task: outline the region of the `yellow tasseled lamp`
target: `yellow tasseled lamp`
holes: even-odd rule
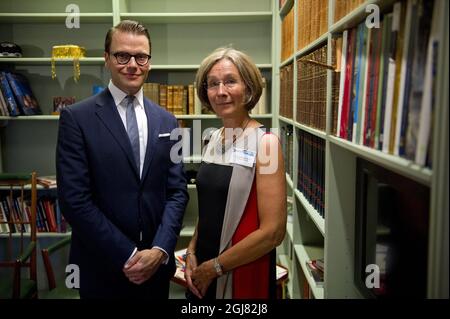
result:
[[[79,79],[80,75],[80,70],[79,59],[85,57],[85,48],[75,45],[60,45],[56,46],[53,46],[52,51],[51,65],[52,69],[52,79],[55,79],[56,77],[55,59],[73,59],[74,75],[74,79],[76,83]]]

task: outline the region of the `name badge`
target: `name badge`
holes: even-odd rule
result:
[[[256,156],[256,152],[255,151],[247,150],[243,149],[233,148],[233,151],[231,155],[230,162],[230,163],[234,163],[248,167],[253,167],[253,165],[255,161]]]

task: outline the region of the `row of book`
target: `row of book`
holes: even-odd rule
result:
[[[299,0],[297,3],[297,37],[298,41],[297,46],[297,50],[300,50],[327,32],[328,20],[328,0]],[[294,52],[294,31],[295,27],[294,16],[294,8],[293,6],[283,19],[281,29],[282,36],[281,41],[281,61],[288,59]]]
[[[324,8],[326,10],[321,10],[319,16],[320,21],[319,25],[321,26],[319,29],[326,28],[327,24],[328,0],[324,0],[323,2],[319,2],[314,0],[305,1],[299,0],[299,13],[301,11],[306,12],[301,15],[306,19],[306,14],[314,18],[315,14],[310,14],[311,10],[316,9],[315,3],[320,4],[320,8]],[[356,8],[364,2],[364,0],[334,0],[334,22],[338,21]],[[279,10],[283,7],[287,0],[279,0]]]
[[[306,262],[306,268],[307,268],[310,275],[313,279],[315,283],[316,287],[323,287],[324,281],[324,260],[325,259],[321,258],[320,259],[316,259],[312,260]]]
[[[338,137],[391,154],[407,158],[423,166],[431,166],[430,152],[433,108],[438,40],[437,28],[433,19],[433,1],[423,0],[414,0],[406,2],[395,2],[392,12],[384,15],[379,28],[368,28],[364,22],[354,28],[345,31],[336,41],[336,56],[339,73],[339,93],[337,110],[333,110],[333,126]]]
[[[195,94],[194,84],[184,85],[171,85],[156,83],[144,83],[143,88],[144,96],[156,103],[168,111],[175,115],[191,114],[195,114],[196,106],[200,103],[197,96]]]
[[[280,115],[286,118],[293,119],[293,78],[294,72],[292,63],[280,68],[280,90],[279,113]]]
[[[38,115],[42,113],[39,104],[32,91],[28,80],[24,75],[17,73],[2,71],[0,73],[0,116],[8,116],[31,115]]]
[[[301,123],[320,130],[325,131],[326,127],[326,109],[327,87],[327,44],[307,55],[297,59],[297,89],[296,116],[297,122]]]
[[[293,7],[283,19],[281,25],[281,61],[287,60],[294,52],[294,10]]]
[[[306,199],[318,213],[320,216],[325,217],[325,140],[302,130],[297,130],[298,134],[299,157],[298,170],[298,176],[297,189],[303,194]]]
[[[156,103],[168,111],[175,115],[179,115],[212,114],[206,107],[202,106],[197,94],[196,83],[185,85],[170,85],[158,83],[150,83],[144,83],[143,88],[144,96]],[[252,109],[251,114],[268,114],[267,99],[267,88],[266,79],[263,77],[263,92],[256,106]]]
[[[9,233],[30,232],[31,224],[30,225],[31,215],[31,211],[30,202],[26,200],[23,204],[20,198],[14,197],[6,196],[0,199],[0,233]],[[53,197],[49,197],[43,196],[38,199],[37,203],[36,226],[38,232],[51,232],[66,233],[69,227],[59,209],[58,201]]]
[[[338,21],[352,11],[365,2],[365,0],[334,0],[334,21],[336,22]]]
[[[37,179],[37,183],[45,188],[56,188],[57,186],[57,182],[56,175],[52,175],[50,176],[38,176]]]
[[[298,24],[297,26],[298,48],[296,49],[300,50],[327,32],[328,26],[328,0],[298,0],[297,5],[297,14]]]
[[[326,125],[326,109],[327,87],[327,52],[327,44],[310,53],[297,59],[297,86],[296,109],[296,121],[319,130],[325,131]],[[293,85],[294,65],[291,63],[281,68],[280,73],[280,115],[293,120]]]

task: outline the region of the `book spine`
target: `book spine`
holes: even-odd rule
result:
[[[0,87],[1,89],[7,105],[10,116],[18,116],[20,115],[15,98],[11,89],[5,72],[0,72]]]

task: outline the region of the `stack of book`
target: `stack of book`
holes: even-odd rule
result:
[[[54,176],[43,176],[37,177],[37,183],[45,188],[53,188],[57,186],[57,183],[56,176],[52,175]]]
[[[308,270],[310,274],[313,278],[317,287],[323,287],[324,279],[324,261],[322,257],[321,259],[317,259],[306,262],[306,265]]]

